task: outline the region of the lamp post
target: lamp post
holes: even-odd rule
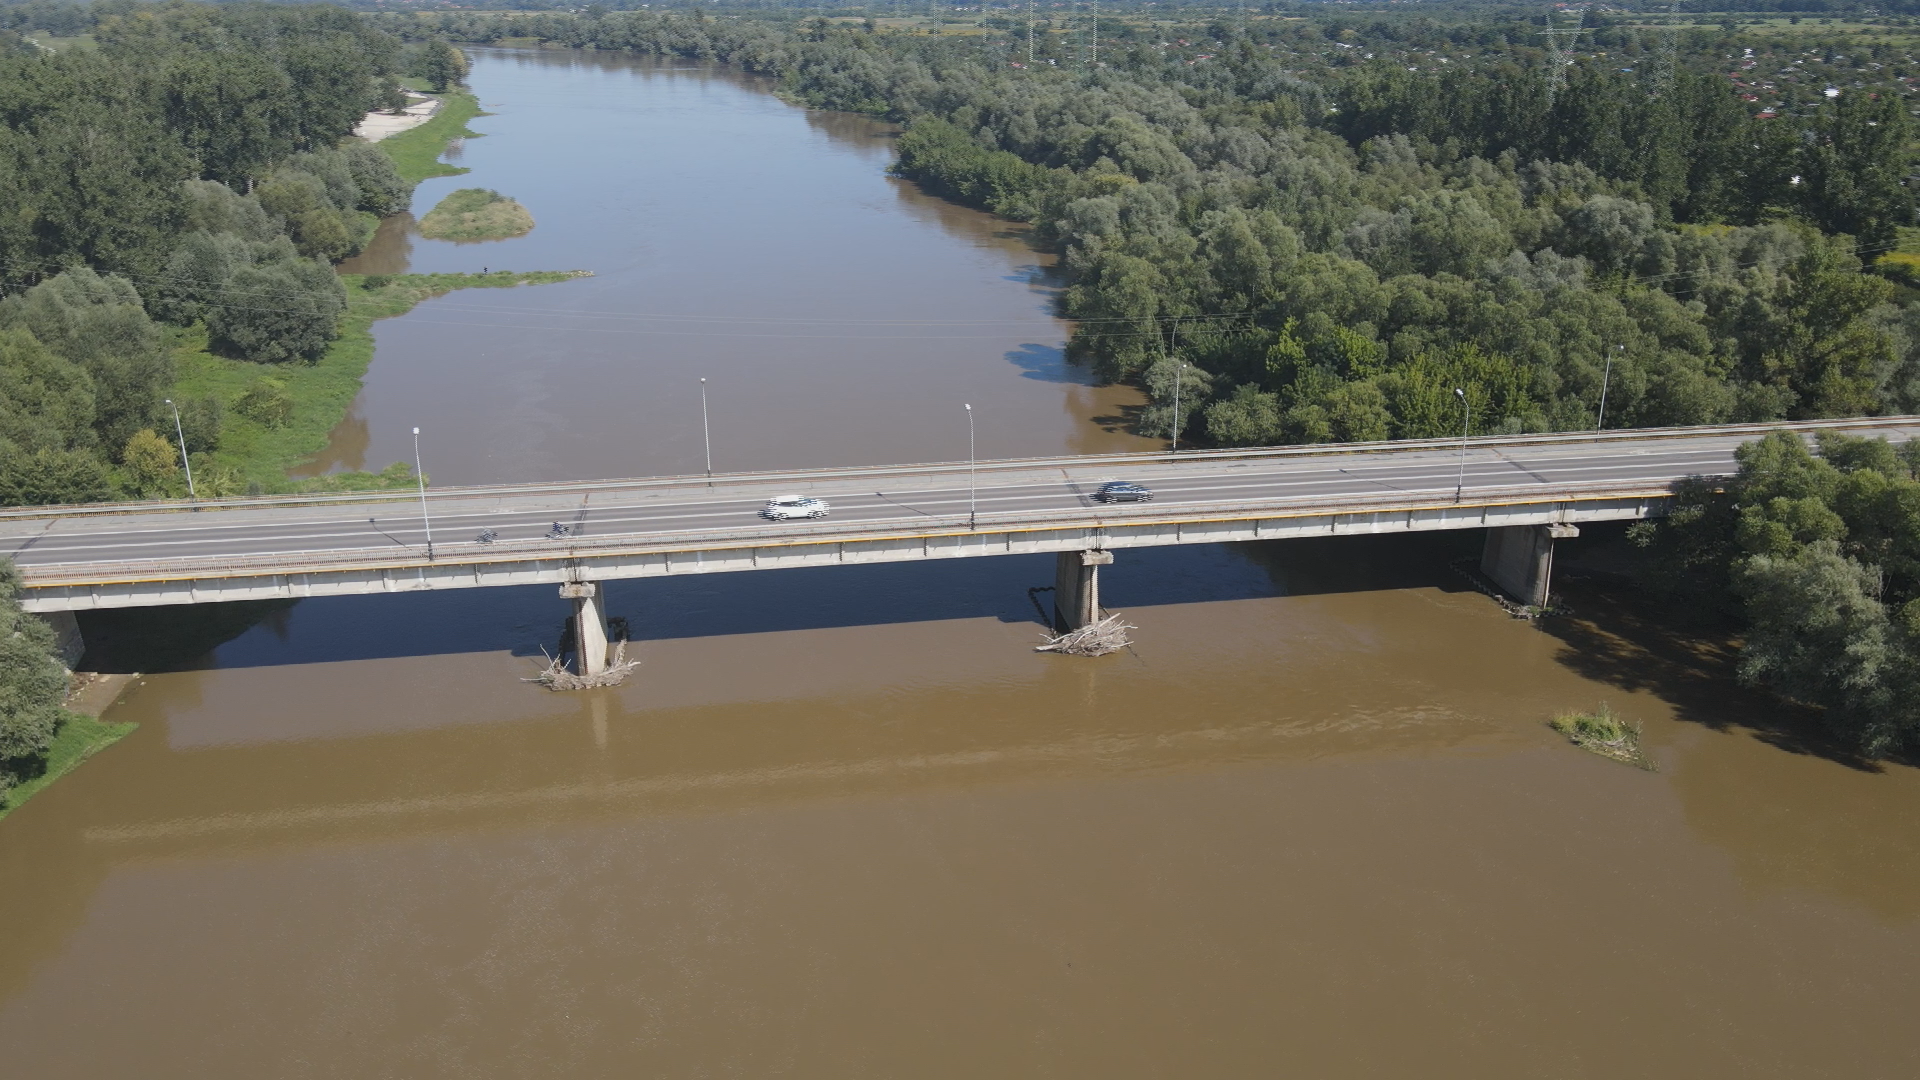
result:
[[[1175,393],[1173,404],[1172,433],[1172,440],[1170,452],[1177,453],[1178,445],[1178,436],[1180,432],[1180,403],[1182,376],[1184,369],[1187,365],[1183,362],[1177,362]]]
[[[190,492],[190,498],[197,498],[181,422],[180,415],[177,405],[170,399],[163,399],[172,408],[176,421],[176,432],[178,439],[184,468]]]
[[[1615,354],[1624,351],[1625,345],[1620,345],[1615,347],[1614,351],[1608,353],[1603,374],[1603,386],[1599,404],[1596,426],[1596,431],[1602,430],[1604,426],[1604,418],[1608,387],[1610,380],[1610,370]]]
[[[1454,392],[1463,405],[1463,428],[1458,476],[1456,490],[1456,502],[1462,501],[1464,484],[1464,468],[1466,460],[1468,434],[1470,427],[1470,403],[1462,388],[1455,388]]]
[[[964,405],[969,425],[969,530],[977,528],[976,505],[976,477],[975,430],[973,414],[970,403]]]
[[[703,440],[705,448],[706,472],[709,487],[711,487],[712,467],[711,452],[710,429],[708,418],[706,378],[702,377],[700,381],[703,428]]]
[[[426,535],[428,559],[432,562],[434,555],[428,506],[424,486],[424,475],[421,465],[419,442],[420,429],[415,426],[412,430],[416,460],[416,475]]]

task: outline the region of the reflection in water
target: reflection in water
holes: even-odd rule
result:
[[[357,274],[402,274],[410,269],[413,243],[418,234],[416,216],[411,213],[400,213],[383,218],[367,246],[358,256],[341,262],[338,267],[339,272]]]
[[[0,1033],[9,1073],[38,1077],[1031,1076],[1890,1077],[1920,1074],[1920,1051],[1906,1033],[1920,953],[1920,782],[1911,768],[1859,769],[1792,737],[1776,705],[1731,688],[1726,653],[1565,574],[1575,616],[1534,625],[1512,620],[1449,570],[1480,537],[1439,533],[1126,551],[1102,576],[1107,603],[1141,627],[1135,649],[1091,662],[1031,652],[1041,628],[1027,589],[1051,582],[1051,559],[1013,557],[611,583],[608,603],[635,626],[642,669],[628,687],[564,696],[521,683],[567,613],[551,587],[306,601],[290,606],[90,614],[82,625],[102,658],[150,674],[111,714],[142,728],[0,824]],[[885,151],[850,119],[796,115],[713,69],[669,73],[612,56],[491,55],[475,76],[499,120],[599,77],[599,105],[699,132],[762,114],[877,167]],[[1032,436],[1074,444],[1124,405],[1054,364],[1059,335],[975,343],[943,359],[1015,402]],[[1542,723],[1556,710],[1604,701],[1643,725],[1659,774],[1575,752]],[[381,355],[401,396],[459,370],[454,353],[388,351]],[[968,264],[996,282],[1034,260],[941,223],[931,237],[993,257]],[[847,400],[886,416],[897,386],[869,356]],[[472,378],[539,388],[541,367],[505,347]],[[499,436],[539,450],[543,429],[584,415],[562,394],[547,413]],[[526,125],[472,145],[477,169],[526,151]],[[1034,310],[1023,277],[1017,303],[977,293],[931,312]],[[812,145],[722,143],[714,151],[784,162]],[[871,215],[899,243],[898,209],[941,210],[892,193]],[[1558,557],[1569,571],[1619,531],[1591,528]],[[610,456],[653,437],[615,426],[596,433]],[[835,435],[881,452],[893,437],[878,425]],[[618,383],[647,422],[653,383]],[[384,413],[370,390],[364,415],[378,455]],[[574,313],[646,297],[626,284]],[[845,191],[887,184],[855,169]]]

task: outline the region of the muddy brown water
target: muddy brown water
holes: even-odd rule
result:
[[[525,238],[485,243],[432,242],[412,233],[410,218],[389,221],[370,251],[344,268],[361,272],[591,269],[594,277],[557,285],[449,294],[376,326],[377,357],[354,409],[314,469],[376,467],[412,458],[411,427],[422,427],[426,471],[440,484],[700,473],[705,467],[699,379],[706,382],[715,469],[965,460],[971,403],[981,458],[1091,453],[1157,446],[1124,430],[1125,409],[1141,400],[1123,387],[1100,387],[1063,357],[1066,326],[1053,316],[1052,259],[1026,243],[1024,227],[939,200],[887,175],[895,128],[856,115],[799,110],[770,95],[771,83],[718,68],[570,52],[478,51],[474,87],[487,111],[454,159],[472,173],[422,183],[414,201],[422,214],[452,189],[482,185],[516,197],[538,223]]]
[[[551,589],[507,589],[110,615],[86,621],[98,665],[153,671],[108,715],[141,728],[0,824],[0,1074],[45,1077],[1011,1076],[1906,1077],[1920,1072],[1909,1023],[1920,994],[1920,780],[1903,764],[1871,770],[1835,760],[1776,706],[1731,686],[1724,641],[1692,638],[1580,566],[1600,565],[1617,532],[1593,528],[1559,560],[1574,616],[1536,626],[1512,620],[1450,569],[1475,551],[1476,535],[1386,536],[1122,552],[1102,581],[1108,603],[1140,626],[1133,651],[1093,661],[1038,655],[1031,587],[1050,583],[1050,559],[1018,557],[611,584],[608,602],[640,638],[641,676],[619,690],[555,696],[519,683],[566,614]],[[638,118],[657,100],[696,112],[702,95],[737,110],[751,83],[603,58],[487,56],[474,78],[503,116],[543,87],[585,77]],[[1572,750],[1543,725],[1554,711],[1602,702],[1642,723],[1659,772],[1642,772]],[[1087,423],[1058,383],[1031,380],[1062,440]],[[858,142],[821,137],[804,152],[879,165]],[[764,99],[751,106],[809,133],[830,122]],[[962,359],[991,373],[1006,361],[995,345]]]

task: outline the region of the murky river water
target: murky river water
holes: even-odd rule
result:
[[[632,619],[644,668],[627,688],[563,697],[518,684],[566,612],[550,588],[305,602],[285,609],[101,616],[86,623],[99,663],[153,671],[111,715],[141,729],[0,824],[0,1073],[40,1077],[1014,1076],[1903,1077],[1920,1073],[1910,1022],[1920,986],[1920,782],[1909,767],[1857,770],[1798,741],[1778,708],[1729,688],[1724,660],[1589,584],[1567,583],[1578,615],[1537,628],[1510,619],[1448,569],[1477,536],[1360,538],[1122,553],[1103,581],[1108,603],[1140,626],[1136,650],[1091,662],[1037,655],[1029,587],[1049,583],[1051,560],[1017,558],[612,584],[610,608]],[[717,75],[548,57],[483,59],[474,80],[500,114],[467,152],[515,161],[509,118],[587,86],[649,135],[646,148],[743,201],[780,197],[787,177],[841,169],[882,233],[915,221],[1036,313],[1018,249],[980,240],[980,222],[887,186],[874,145]],[[456,357],[401,321],[387,325],[364,407],[378,464],[391,399],[429,402]],[[1007,392],[1031,452],[1081,446],[1099,406],[1057,366]],[[564,429],[593,410],[560,398],[508,424],[535,458],[474,458],[462,480],[531,476],[594,463]],[[1605,701],[1643,724],[1661,771],[1641,772],[1571,750],[1542,724],[1553,711]],[[767,257],[803,289],[845,279],[851,214],[826,208],[790,223],[814,267],[782,248]],[[653,110],[677,111],[696,148],[744,113],[765,127],[757,170],[725,156],[711,173],[665,133]],[[977,401],[1015,366],[1000,342],[953,348],[946,377]],[[415,244],[417,262],[591,265],[594,240],[535,258]],[[903,457],[898,436],[832,429],[806,459]],[[780,293],[750,259],[705,284],[776,302]],[[571,169],[580,204],[618,203],[626,178]],[[879,375],[813,399],[893,407]],[[512,370],[505,331],[471,390],[477,402]],[[475,324],[497,295],[518,327],[526,293],[463,295]],[[670,441],[627,471],[686,468]],[[922,295],[918,310],[960,320],[975,310]],[[725,216],[706,223],[715,244],[739,245]],[[572,211],[529,201],[543,228]],[[481,169],[464,181],[527,194]],[[991,304],[994,284],[975,282],[966,304]],[[600,139],[635,142],[607,118]]]

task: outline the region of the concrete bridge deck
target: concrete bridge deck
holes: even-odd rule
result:
[[[1907,440],[1920,432],[1920,417],[1471,439],[1463,460],[1459,440],[992,461],[654,479],[429,489],[432,554],[418,496],[403,492],[0,510],[0,549],[21,567],[26,609],[41,612],[274,598],[514,585],[1020,553],[1068,552],[1344,533],[1548,525],[1640,518],[1659,513],[1676,480],[1731,475],[1736,447],[1771,430],[1835,430]],[[768,522],[756,515],[768,496],[798,492],[829,499],[835,512],[825,521]],[[1157,495],[1151,504],[1104,506],[1089,498],[1101,481],[1122,478],[1148,483]],[[573,531],[563,539],[543,535],[556,520]],[[494,543],[477,542],[482,529],[499,534]]]

